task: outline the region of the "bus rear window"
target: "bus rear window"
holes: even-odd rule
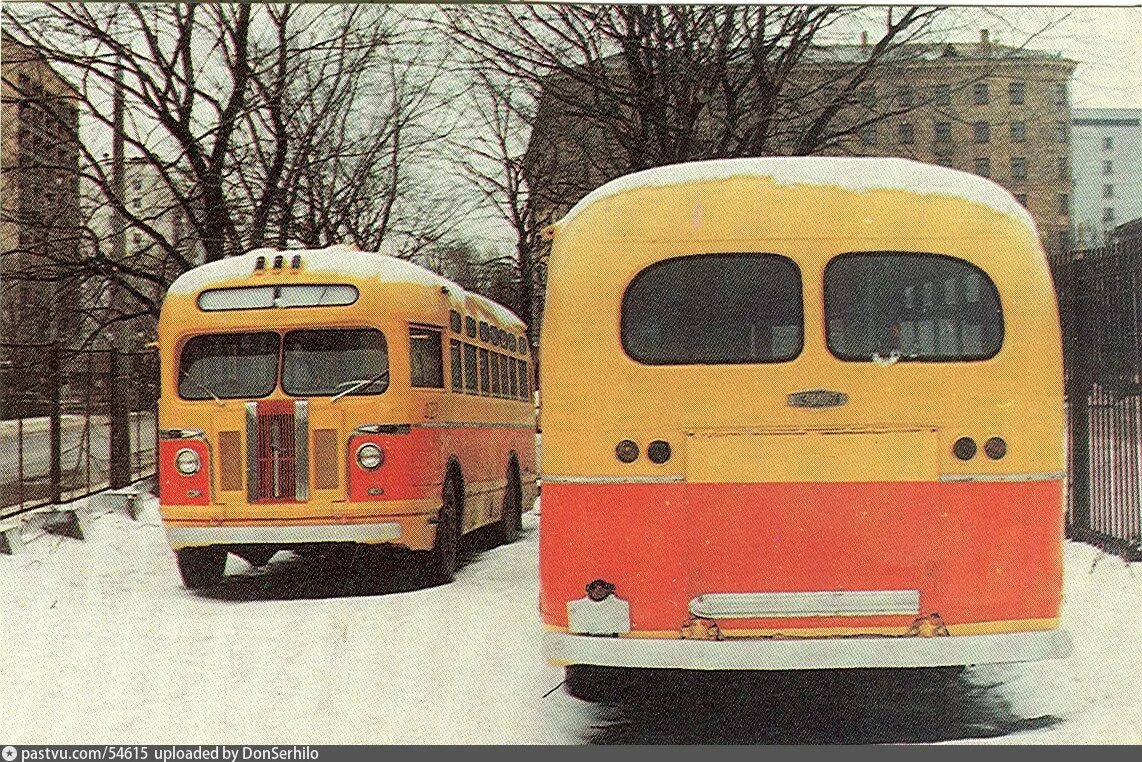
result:
[[[846,254],[833,259],[826,268],[824,284],[828,347],[833,354],[843,360],[868,361],[880,358],[907,361],[964,361],[989,359],[998,353],[1003,342],[1004,326],[998,291],[990,278],[974,264],[945,255],[914,253],[880,252]]]
[[[276,386],[279,343],[279,335],[271,332],[202,335],[193,337],[186,342],[181,352],[179,363],[178,393],[181,398],[191,400],[256,398],[268,396]]]
[[[652,365],[683,364],[746,364],[784,362],[799,356],[803,343],[803,315],[801,275],[796,264],[786,257],[770,254],[710,254],[671,258],[652,265],[634,277],[623,298],[621,314],[621,339],[625,352],[636,362]]]
[[[351,285],[333,284],[301,284],[297,285],[275,285],[234,287],[204,291],[197,299],[198,307],[204,311],[223,311],[257,309],[326,306],[342,306],[354,304],[359,296],[357,288]]]
[[[324,329],[291,331],[285,335],[282,371],[282,388],[289,396],[334,395],[340,394],[355,395],[381,394],[389,386],[387,345],[384,335],[376,329]]]

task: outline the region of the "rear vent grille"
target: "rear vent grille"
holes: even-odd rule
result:
[[[337,429],[319,429],[314,431],[314,483],[316,489],[335,489],[339,487],[339,450]]]
[[[219,486],[221,491],[238,491],[242,489],[242,463],[240,434],[236,431],[224,431],[219,433],[219,444],[218,453],[220,480]]]

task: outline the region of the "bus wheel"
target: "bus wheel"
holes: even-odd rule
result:
[[[224,548],[210,546],[182,548],[176,551],[177,563],[181,577],[186,588],[192,590],[211,588],[217,586],[221,581],[224,575],[227,552]]]
[[[496,539],[498,544],[510,544],[518,539],[522,523],[522,494],[518,467],[513,460],[509,465],[506,491],[504,495],[501,518],[496,527]]]
[[[427,573],[430,583],[441,584],[451,582],[458,567],[459,555],[461,511],[461,499],[457,480],[451,475],[444,481],[442,505],[436,526],[436,535],[433,549],[429,552]]]

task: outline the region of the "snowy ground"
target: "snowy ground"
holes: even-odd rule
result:
[[[646,680],[639,695],[617,705],[586,704],[557,689],[563,671],[548,666],[541,656],[536,605],[537,517],[525,515],[525,536],[513,546],[478,551],[450,586],[417,590],[397,573],[376,592],[376,580],[349,582],[337,561],[279,560],[259,572],[232,558],[232,578],[215,594],[194,594],[182,589],[153,504],[137,523],[115,513],[98,516],[87,543],[46,535],[30,543],[22,556],[0,557],[0,739],[3,743],[279,743],[884,742],[985,740],[1018,743],[1142,743],[1142,569],[1081,544],[1068,544],[1064,620],[1075,637],[1076,651],[1069,661],[971,669],[961,677],[943,681],[744,674]]]

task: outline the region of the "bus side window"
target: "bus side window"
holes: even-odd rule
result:
[[[493,396],[500,396],[501,392],[500,375],[500,355],[495,352],[490,352],[491,368],[491,391]]]
[[[510,395],[512,398],[519,399],[520,397],[519,391],[517,363],[513,357],[506,358],[509,373]]]
[[[429,328],[412,325],[409,330],[410,346],[411,385],[415,387],[430,388],[443,388],[442,331],[436,328]]]
[[[477,347],[470,343],[464,343],[464,362],[465,392],[471,394],[476,394],[478,390],[477,375]]]
[[[484,348],[479,348],[479,373],[480,393],[486,395],[490,393],[489,360],[489,351]]]
[[[519,360],[519,379],[522,398],[526,400],[530,397],[530,387],[528,371],[528,364],[526,360]]]
[[[459,393],[463,391],[463,366],[461,345],[460,341],[454,339],[450,341],[451,391]]]

